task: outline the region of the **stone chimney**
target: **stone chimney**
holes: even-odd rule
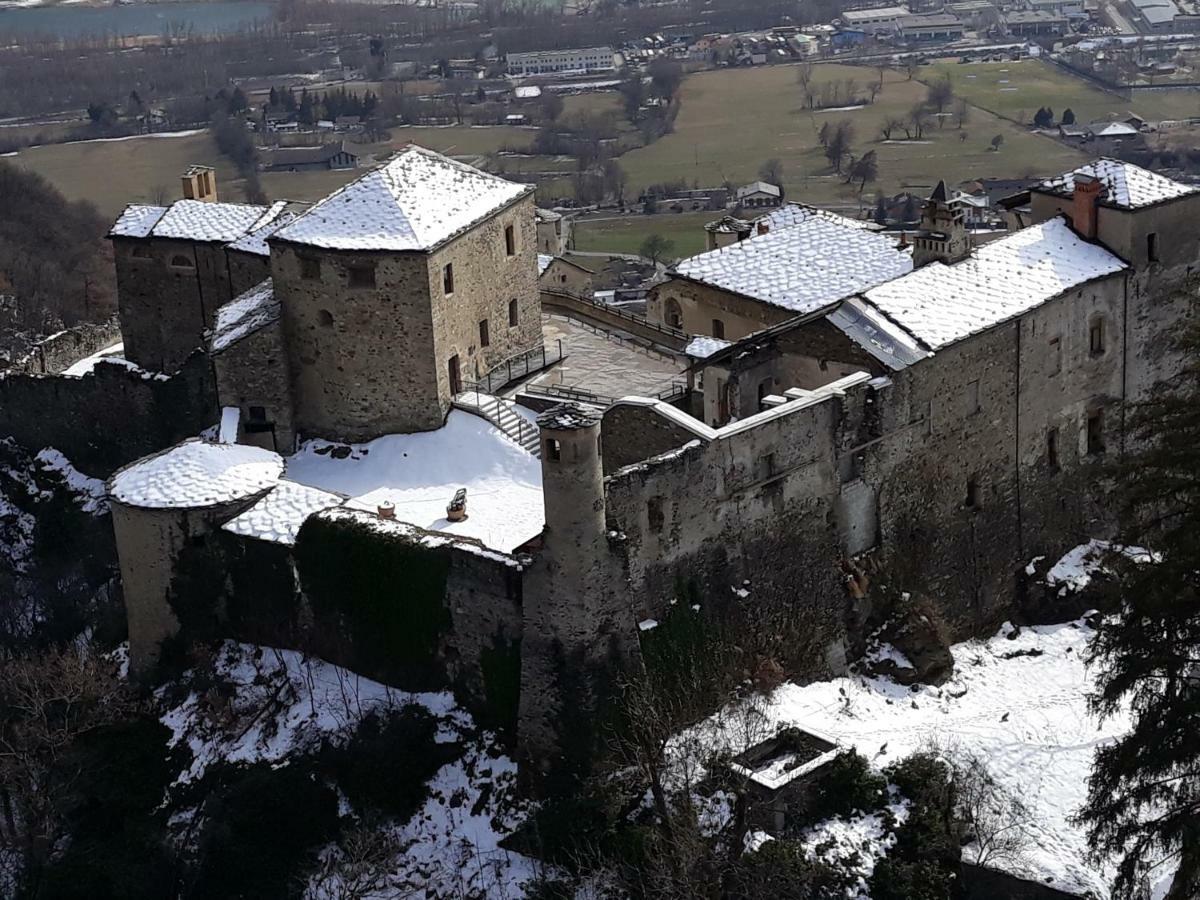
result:
[[[217,192],[215,171],[211,166],[192,165],[182,176],[182,190],[184,199],[196,200],[206,202],[217,202]]]
[[[1093,176],[1077,172],[1074,176],[1072,222],[1076,232],[1085,239],[1094,239],[1097,233],[1098,203],[1104,192],[1103,182]]]
[[[757,224],[757,235],[764,235],[770,232],[770,224],[766,221],[759,221]]]

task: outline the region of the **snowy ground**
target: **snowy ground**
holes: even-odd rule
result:
[[[785,685],[773,695],[769,711],[777,721],[819,729],[858,751],[880,768],[930,745],[982,755],[999,784],[1028,803],[1041,838],[1013,873],[1052,880],[1053,886],[1070,891],[1092,890],[1104,897],[1109,874],[1085,862],[1085,835],[1068,821],[1084,799],[1094,748],[1129,728],[1127,718],[1119,717],[1100,723],[1086,711],[1086,693],[1093,687],[1082,658],[1092,631],[1080,622],[1024,629],[1019,635],[1007,627],[990,640],[961,643],[952,648],[956,664],[955,678],[941,687],[919,686],[914,691],[884,679],[841,678],[805,686]]]
[[[366,444],[352,445],[350,455],[338,460],[330,450],[337,446],[324,441],[310,441],[287,461],[287,479],[349,496],[346,506],[375,511],[385,500],[394,503],[397,520],[431,530],[477,538],[490,548],[507,553],[541,533],[544,523],[540,462],[482,418],[456,409],[438,431],[384,436]],[[467,488],[467,520],[451,523],[446,517],[446,506],[459,488]]]
[[[235,687],[227,709],[213,710],[195,692],[162,715],[162,720],[174,733],[173,743],[186,742],[193,754],[192,766],[179,776],[178,783],[192,782],[217,761],[252,763],[265,761],[285,765],[290,757],[326,740],[348,737],[369,712],[418,704],[439,720],[438,742],[461,742],[466,748],[462,756],[443,766],[429,782],[429,799],[409,821],[383,825],[396,839],[397,852],[378,892],[359,896],[384,897],[409,896],[434,897],[486,896],[517,898],[524,896],[522,885],[536,874],[537,862],[499,848],[499,841],[519,824],[505,805],[513,788],[517,766],[475,731],[471,717],[457,707],[450,692],[410,693],[390,688],[333,665],[293,652],[227,642],[218,655],[215,669]],[[307,892],[314,900],[341,896],[337,879],[327,877]],[[250,728],[240,724],[251,716]]]

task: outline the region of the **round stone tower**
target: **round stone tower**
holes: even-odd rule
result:
[[[168,449],[125,466],[109,478],[108,489],[128,623],[130,668],[136,675],[149,671],[157,661],[161,642],[179,629],[170,603],[170,595],[181,553],[188,545],[202,542],[207,533],[216,529],[255,503],[278,483],[285,465],[276,453],[247,445],[219,444],[192,438]]]
[[[561,404],[544,411],[537,419],[541,437],[543,493],[546,525],[546,543],[553,546],[560,557],[567,556],[574,550],[590,554],[605,534],[605,517],[599,415],[572,404]]]

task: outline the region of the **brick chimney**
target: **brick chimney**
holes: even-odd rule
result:
[[[1085,239],[1095,239],[1097,232],[1098,203],[1104,191],[1104,184],[1093,176],[1077,172],[1074,176],[1072,223],[1077,233]]]
[[[765,221],[761,221],[757,223],[757,235],[764,235],[768,233],[770,229],[769,223]]]

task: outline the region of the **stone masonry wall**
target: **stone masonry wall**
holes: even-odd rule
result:
[[[798,670],[816,671],[840,665],[848,600],[836,565],[843,556],[833,524],[838,483],[833,442],[841,413],[839,400],[829,399],[718,440],[706,442],[650,464],[632,466],[614,473],[606,480],[606,502],[610,526],[623,534],[630,596],[638,618],[660,618],[681,594],[694,592],[714,611],[780,634],[805,634],[805,640],[776,651]]]
[[[680,278],[673,278],[653,288],[648,299],[647,316],[652,322],[668,325],[666,311],[668,302],[672,299],[679,304],[683,319],[682,330],[689,334],[713,335],[713,319],[720,319],[724,324],[724,337],[728,340],[738,340],[751,333],[792,318],[795,314],[786,310]]]
[[[275,321],[246,336],[212,356],[219,402],[221,406],[235,406],[240,409],[244,443],[254,443],[287,455],[294,449],[296,439],[289,362],[283,340],[282,323]],[[246,426],[252,425],[251,407],[263,407],[267,421],[273,424],[273,432],[245,433]]]
[[[37,343],[25,357],[17,361],[7,371],[33,374],[57,374],[79,361],[122,340],[117,320],[113,319],[103,323],[84,323],[50,336]]]
[[[92,373],[81,377],[30,375],[10,373],[0,376],[0,433],[34,452],[48,446],[58,448],[81,470],[96,476],[108,475],[117,467],[196,434],[216,421],[216,398],[211,366],[206,356],[197,353],[173,377],[155,376],[114,363],[100,362]]]
[[[332,253],[276,242],[272,243],[272,278],[280,304],[295,404],[295,429],[300,435],[364,441],[384,433],[428,430],[440,428],[447,410],[438,403],[438,380],[433,370],[434,336],[427,287],[427,266],[425,254]],[[375,267],[374,288],[350,288],[348,269],[352,264]],[[307,280],[301,276],[301,257],[319,259],[320,278]]]
[[[445,411],[450,402],[449,360],[457,354],[462,381],[474,381],[510,357],[541,345],[542,338],[533,197],[525,197],[428,255],[428,294],[432,303],[434,334],[434,366],[438,380],[438,395]],[[454,293],[447,297],[443,290],[443,269],[449,263],[453,268]],[[506,254],[505,228],[512,225],[516,242],[515,254],[510,257]],[[509,304],[517,300],[517,326],[509,327]],[[489,346],[482,347],[480,322],[488,321]]]

